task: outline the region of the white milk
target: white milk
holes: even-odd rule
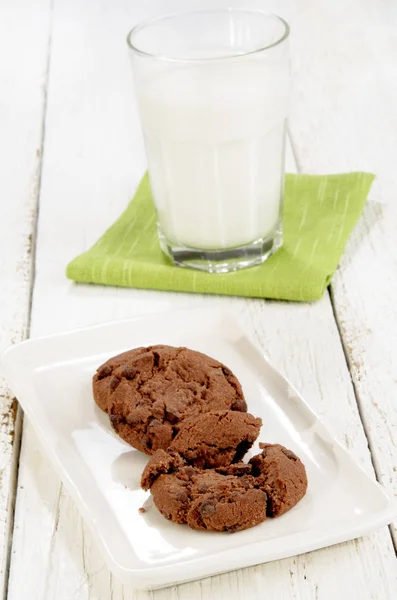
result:
[[[150,178],[159,220],[163,232],[172,242],[200,249],[216,249],[240,246],[266,236],[275,226],[279,218],[284,170],[284,138],[288,77],[277,65],[262,65],[264,63],[233,61],[172,68],[158,75],[153,75],[138,87],[140,110],[147,152]]]

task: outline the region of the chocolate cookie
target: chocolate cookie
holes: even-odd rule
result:
[[[257,485],[267,493],[268,499],[268,516],[275,517],[280,516],[294,506],[305,495],[307,488],[307,479],[305,467],[299,458],[291,451],[280,445],[265,444],[261,443],[259,445],[263,452],[253,457],[249,462],[252,467],[252,474],[256,479]]]
[[[143,471],[141,483],[143,489],[151,491],[155,505],[164,517],[178,524],[186,524],[195,529],[204,529],[214,531],[237,531],[259,524],[268,517],[277,517],[291,508],[305,495],[307,487],[307,479],[304,465],[296,455],[280,445],[260,444],[262,453],[252,458],[248,464],[240,462],[214,469],[200,469],[187,464],[186,460],[177,452],[160,450],[156,451]]]
[[[227,410],[246,412],[247,408],[240,384],[231,371],[221,363],[201,353],[184,348],[178,348],[167,346],[150,346],[129,351],[112,358],[99,367],[93,379],[93,391],[95,400],[99,407],[108,412],[114,429],[123,439],[136,448],[150,455],[157,449],[166,449],[178,433],[184,419],[212,411]]]
[[[201,468],[212,468],[224,466],[226,467],[233,463],[239,462],[250,448],[258,436],[262,423],[261,419],[250,414],[230,410],[213,412],[186,419],[182,424],[179,432],[170,445],[169,450],[178,453],[189,465]]]
[[[266,519],[266,494],[255,486],[255,479],[246,472],[250,470],[248,464],[239,469],[233,464],[228,474],[228,467],[224,467],[220,470],[203,470],[188,466],[181,466],[181,458],[159,450],[154,455],[143,473],[142,482],[144,489],[150,488],[156,507],[165,518],[179,524],[186,524],[193,529],[215,531],[227,531],[232,532],[248,528],[258,524]]]

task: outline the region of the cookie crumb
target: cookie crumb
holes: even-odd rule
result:
[[[138,510],[138,511],[140,514],[144,514],[146,511],[147,510],[143,507],[140,507]]]

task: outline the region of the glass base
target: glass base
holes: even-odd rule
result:
[[[228,249],[212,250],[205,250],[179,245],[172,242],[162,233],[160,226],[158,231],[160,244],[162,250],[172,261],[177,266],[194,269],[210,273],[226,273],[254,266],[258,266],[264,262],[282,246],[282,224],[281,220],[276,226],[265,238],[261,238],[243,246]]]

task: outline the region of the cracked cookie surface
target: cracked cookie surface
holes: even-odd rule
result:
[[[189,465],[202,468],[226,467],[233,463],[239,462],[250,448],[258,436],[262,425],[262,420],[248,413],[233,411],[216,411],[186,419],[183,423],[179,432],[170,445],[169,450],[178,453]]]
[[[113,428],[127,443],[150,455],[158,449],[166,449],[177,435],[184,420],[211,411],[230,410],[244,413],[247,409],[240,383],[234,375],[226,366],[204,354],[182,347],[160,346],[133,349],[112,358],[99,367],[93,379],[93,390],[94,398],[99,407],[109,414]]]

